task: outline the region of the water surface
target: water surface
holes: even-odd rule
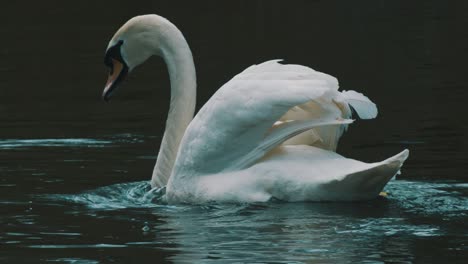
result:
[[[352,263],[366,260],[375,262],[458,261],[467,254],[468,184],[453,180],[433,181],[395,180],[384,189],[389,194],[372,201],[355,203],[286,203],[279,201],[255,204],[166,205],[159,199],[165,190],[151,190],[147,180],[137,181],[127,178],[129,169],[146,163],[155,157],[131,154],[152,139],[136,135],[117,135],[94,139],[4,140],[0,145],[2,152],[37,158],[16,166],[3,167],[0,223],[3,229],[0,239],[2,245],[2,260],[7,261],[13,258],[21,262],[50,261],[65,263],[80,261],[88,262],[131,261],[136,258],[144,261],[160,260],[190,263],[208,263],[254,261],[281,263],[317,261],[335,263]],[[115,168],[107,168],[107,177],[102,166],[104,153],[114,150],[123,151],[111,155],[122,164]],[[38,151],[50,153],[44,158],[36,155]],[[109,177],[119,183],[111,184]]]

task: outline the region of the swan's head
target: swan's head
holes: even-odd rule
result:
[[[129,72],[152,56],[161,54],[161,41],[164,35],[164,29],[169,22],[164,18],[156,15],[145,15],[132,18],[121,27],[115,34],[109,43],[105,55],[104,63],[110,70],[107,83],[104,90],[102,96],[105,101],[109,100],[112,94],[119,85],[125,78]]]

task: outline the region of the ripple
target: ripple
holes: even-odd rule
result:
[[[30,148],[31,147],[101,147],[108,146],[112,144],[130,144],[141,143],[145,142],[145,137],[141,135],[131,134],[118,134],[114,135],[109,135],[104,137],[104,139],[84,138],[61,138],[39,139],[0,139],[0,149]],[[81,161],[79,160],[66,160],[72,162]]]
[[[26,247],[30,248],[49,249],[73,249],[92,248],[123,248],[127,247],[126,245],[114,244],[72,244],[70,245],[29,245]]]
[[[400,180],[391,182],[387,188],[391,194],[389,198],[392,200],[397,202],[401,207],[406,209],[410,212],[428,215],[440,215],[458,217],[462,217],[467,216],[468,208],[468,198],[464,195],[462,195],[468,191],[468,185],[464,183],[443,183],[425,182],[403,181]]]
[[[101,263],[98,261],[89,259],[77,258],[59,258],[55,259],[48,259],[49,262],[53,262],[66,263],[78,264],[83,263],[90,264]]]
[[[40,232],[38,233],[42,235],[46,235],[63,236],[80,236],[83,234],[79,233],[62,232]]]
[[[5,235],[12,236],[29,236],[30,234],[25,233],[13,232],[6,232]]]
[[[394,236],[395,235],[405,235],[412,234],[418,236],[437,236],[442,235],[439,228],[433,225],[420,225],[410,224],[406,222],[406,219],[400,218],[378,218],[374,219],[368,218],[360,221],[360,222],[353,225],[346,225],[343,230],[336,230],[336,234],[347,234],[374,235]]]
[[[112,141],[86,138],[63,138],[61,139],[6,139],[0,140],[0,149],[11,149],[15,148],[36,147],[101,147],[112,143]]]
[[[122,143],[141,143],[145,141],[146,136],[142,135],[126,133],[122,133],[124,134],[117,134],[109,136],[109,138],[110,138],[114,141]]]

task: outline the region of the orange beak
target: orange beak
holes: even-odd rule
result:
[[[112,93],[120,82],[124,79],[126,75],[128,70],[127,70],[125,65],[119,61],[112,58],[112,65],[113,65],[112,69],[109,74],[102,96],[102,98],[107,102],[110,98]]]

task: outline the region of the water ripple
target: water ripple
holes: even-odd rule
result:
[[[60,138],[38,139],[0,139],[0,149],[30,148],[31,147],[102,147],[107,146],[118,143],[119,144],[129,144],[142,143],[145,141],[143,135],[129,134],[118,134],[114,135],[110,135],[103,138],[105,139],[83,138]]]
[[[452,183],[415,182],[409,181],[394,181],[389,184],[388,188],[393,195],[391,195],[391,199],[397,202],[401,207],[406,209],[411,212],[421,214],[429,215],[434,214],[461,217],[467,216],[468,208],[468,195],[466,195],[468,188],[467,184],[454,182]]]
[[[101,147],[112,143],[112,141],[107,140],[103,140],[83,138],[65,138],[61,139],[4,139],[0,140],[0,149],[26,148],[27,147]]]

